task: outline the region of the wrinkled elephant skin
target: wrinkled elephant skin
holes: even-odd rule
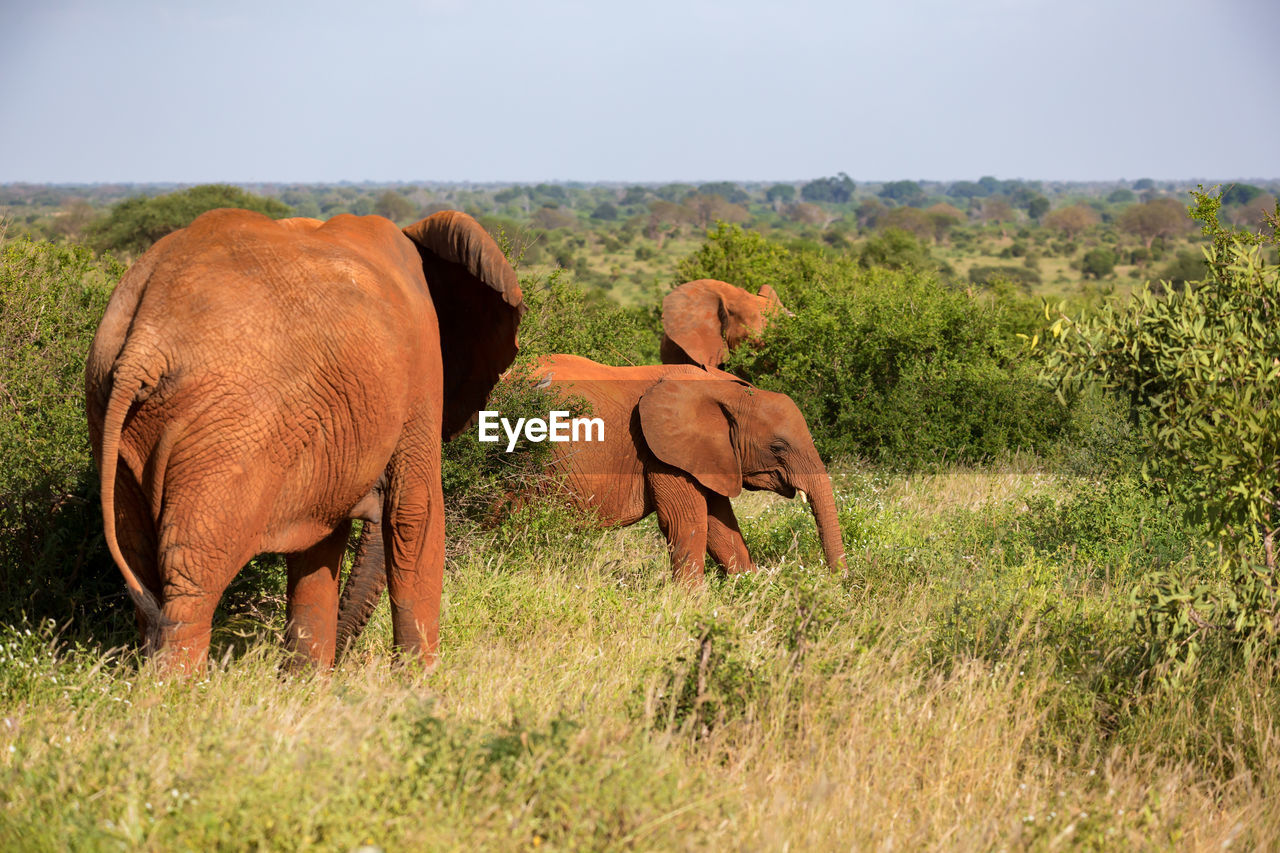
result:
[[[376,520],[385,541],[396,645],[405,654],[433,664],[437,650],[444,539],[440,470],[441,444],[468,423],[516,352],[515,333],[524,307],[514,273],[491,238],[465,214],[444,211],[403,230],[379,216],[273,221],[257,213],[213,210],[159,241],[129,269],[115,291],[94,340],[86,369],[87,410],[94,456],[102,475],[101,495],[107,544],[134,599],[144,650],[170,669],[198,669],[206,658],[213,612],[228,584],[248,560],[263,551],[288,554],[288,643],[296,658],[328,666],[334,658],[339,570],[353,515]]]

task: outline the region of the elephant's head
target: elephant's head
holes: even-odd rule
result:
[[[758,296],[723,281],[703,279],[681,285],[664,298],[662,318],[664,332],[663,361],[667,363],[692,363],[707,367],[715,367],[723,363],[728,351],[762,332],[774,312],[785,311],[776,293],[770,285],[763,285]]]
[[[800,490],[808,495],[826,560],[831,569],[844,569],[844,551],[836,510],[832,485],[798,406],[785,394],[762,390],[736,380],[685,380],[670,376],[653,386],[639,400],[640,427],[646,443],[658,459],[690,474],[704,487],[732,499],[743,490],[769,490],[791,499]]]

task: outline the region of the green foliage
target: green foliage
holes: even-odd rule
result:
[[[1247,204],[1264,192],[1261,188],[1248,184],[1232,184],[1220,194],[1221,205],[1242,205]]]
[[[1175,254],[1174,258],[1162,267],[1160,271],[1160,278],[1174,289],[1183,289],[1187,284],[1204,280],[1208,272],[1208,265],[1202,252],[1198,250],[1180,250]]]
[[[882,198],[906,205],[918,205],[925,201],[926,197],[918,182],[909,180],[887,182],[883,185],[878,195]]]
[[[484,522],[495,519],[500,508],[518,494],[536,490],[545,478],[545,469],[551,460],[552,446],[549,442],[531,442],[521,436],[513,452],[506,452],[507,437],[501,430],[499,443],[480,442],[478,429],[466,429],[443,447],[441,477],[448,519],[455,527],[452,533],[462,532],[456,526]],[[576,417],[588,413],[578,401],[565,398],[552,388],[539,389],[530,374],[528,362],[522,362],[511,369],[495,386],[485,406],[486,410],[497,411],[513,425],[520,418],[546,418],[551,410],[566,410]]]
[[[1158,297],[1149,287],[1126,304],[1109,303],[1090,318],[1061,317],[1052,325],[1053,344],[1046,355],[1046,374],[1066,396],[1093,380],[1127,397],[1151,450],[1146,465],[1147,476],[1164,483],[1217,536],[1229,582],[1223,595],[1204,583],[1161,578],[1141,618],[1155,645],[1167,652],[1178,648],[1184,660],[1194,657],[1200,634],[1215,628],[1226,631],[1248,647],[1273,643],[1280,630],[1280,596],[1274,551],[1280,526],[1280,405],[1280,269],[1263,261],[1262,245],[1276,243],[1276,233],[1250,235],[1218,224],[1219,199],[1198,191],[1193,211],[1211,242],[1205,253],[1209,273],[1203,282]]]
[[[102,605],[98,597],[119,590],[102,546],[100,514],[84,409],[84,365],[87,351],[122,265],[110,257],[98,258],[82,246],[18,241],[0,248],[0,439],[0,548],[0,618],[13,618],[20,612],[55,618],[60,624]]]
[[[937,268],[937,264],[924,241],[907,231],[899,228],[889,227],[883,229],[863,243],[858,251],[858,263],[864,268],[880,268],[896,270],[932,270]]]
[[[92,226],[91,244],[100,249],[139,254],[168,233],[186,226],[202,213],[219,208],[241,208],[262,213],[273,218],[292,215],[292,209],[281,201],[253,194],[234,186],[211,183],[153,198],[139,197],[128,199],[115,206],[104,220]]]
[[[1025,266],[991,265],[975,265],[969,269],[969,279],[973,284],[984,287],[990,287],[1001,281],[1008,282],[1018,286],[1028,293],[1032,287],[1041,284],[1041,277],[1038,272]]]
[[[673,662],[664,667],[659,676],[659,691],[653,699],[653,725],[669,731],[679,731],[696,739],[705,738],[729,721],[745,715],[760,687],[750,662],[744,659],[737,636],[741,628],[710,616],[697,622],[695,629]]]
[[[532,278],[521,283],[527,310],[520,327],[520,361],[557,353],[575,354],[607,364],[632,365],[659,362],[658,348],[661,337],[660,317],[656,307],[624,307],[602,300],[591,301],[585,291],[564,281],[561,272],[557,271],[545,278]]]
[[[800,194],[803,200],[809,202],[823,202],[835,204],[843,204],[851,200],[855,186],[854,182],[845,172],[840,172],[837,176],[818,179],[807,183],[801,187]]]
[[[756,294],[765,283],[777,287],[778,282],[799,276],[806,281],[831,262],[811,252],[794,252],[754,231],[745,230],[741,226],[720,222],[714,231],[709,231],[705,242],[692,254],[678,264],[673,286],[704,278],[723,280]]]
[[[681,278],[714,277],[752,288],[771,282],[794,317],[778,317],[767,329],[758,348],[740,348],[731,355],[729,367],[764,388],[789,394],[805,415],[819,450],[826,456],[849,453],[908,468],[934,464],[944,459],[984,460],[1019,448],[1045,450],[1064,426],[1066,415],[1033,380],[1034,372],[1005,325],[1009,313],[1001,302],[980,300],[941,284],[934,275],[916,270],[861,269],[850,258],[807,250],[788,250],[742,229],[722,227],[680,267]]]
[[[1117,260],[1115,252],[1110,249],[1102,247],[1098,247],[1088,250],[1081,259],[1081,271],[1087,276],[1096,279],[1100,279],[1111,274],[1114,269]]]

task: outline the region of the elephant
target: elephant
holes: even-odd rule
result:
[[[748,339],[762,333],[773,313],[786,312],[773,288],[766,283],[756,296],[734,285],[714,279],[701,279],[678,286],[665,296],[662,307],[663,334],[660,351],[661,361],[665,364],[693,364],[708,368],[721,367],[730,351]]]
[[[115,289],[93,341],[86,365],[86,406],[94,458],[99,470],[105,540],[134,604],[144,652],[167,670],[200,670],[207,658],[212,616],[224,590],[247,561],[261,552],[284,553],[288,562],[286,644],[295,663],[328,667],[334,660],[339,572],[353,516],[378,527],[386,544],[386,572],[392,595],[395,644],[402,656],[433,666],[437,657],[444,542],[440,460],[441,444],[466,427],[517,352],[516,333],[525,305],[515,274],[497,245],[470,216],[442,211],[402,230],[383,217],[341,215],[324,222],[308,218],[274,220],[245,210],[218,209],[161,239],[128,269]]]
[[[703,580],[706,553],[730,574],[755,569],[729,500],[743,490],[769,490],[791,499],[799,490],[807,493],[827,564],[834,570],[845,570],[844,550],[831,483],[799,408],[787,395],[759,389],[728,373],[684,365],[614,367],[572,355],[549,355],[538,360],[532,377],[590,405],[590,417],[603,420],[603,441],[586,440],[588,433],[579,433],[579,440],[553,444],[552,470],[564,475],[564,486],[573,502],[593,512],[601,527],[629,526],[656,512],[660,529],[667,540],[674,579],[692,587]],[[356,562],[343,595],[338,634],[339,651],[359,634],[377,602],[384,580],[375,560]]]

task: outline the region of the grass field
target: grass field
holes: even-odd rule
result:
[[[804,505],[754,494],[736,503],[760,571],[685,592],[668,582],[665,548],[651,521],[622,531],[577,530],[553,510],[536,511],[454,544],[446,585],[441,666],[431,675],[392,665],[385,603],[355,652],[330,675],[287,677],[279,668],[280,612],[246,642],[244,620],[223,621],[206,678],[164,682],[126,656],[59,640],[51,626],[8,629],[0,637],[0,849],[445,849],[1274,849],[1280,840],[1280,672],[1204,664],[1183,681],[1155,678],[1144,669],[1127,624],[1129,597],[1147,568],[1198,559],[1200,545],[1160,503],[1124,481],[1098,484],[1018,459],[988,468],[956,468],[907,477],[849,465],[834,468],[849,559],[848,577],[827,574]]]

